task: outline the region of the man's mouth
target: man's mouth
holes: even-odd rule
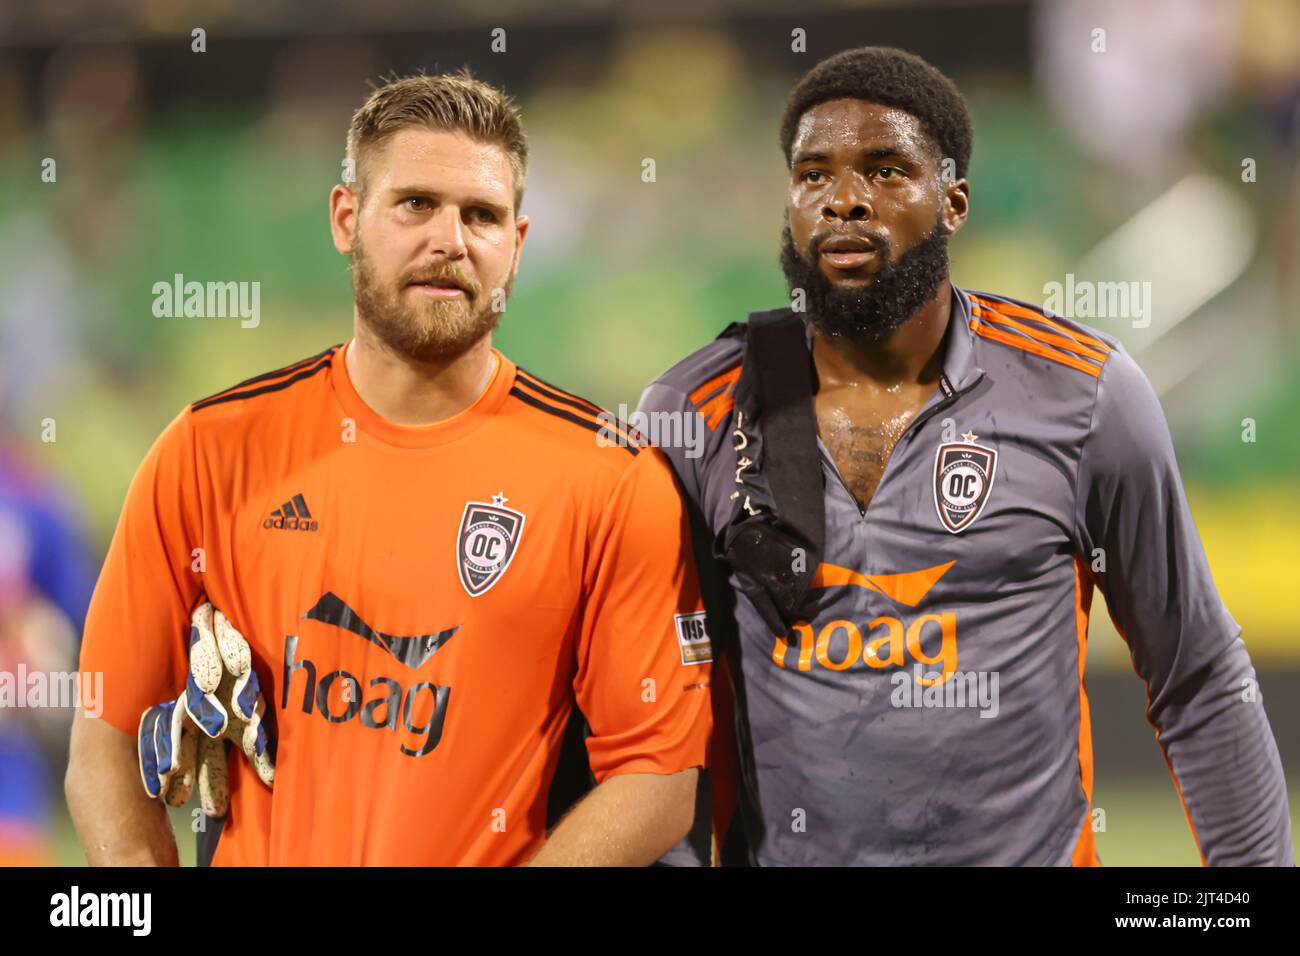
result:
[[[417,293],[436,299],[445,299],[468,298],[468,291],[454,279],[440,277],[408,283]]]
[[[844,236],[834,236],[819,245],[819,256],[837,270],[853,270],[863,266],[878,254],[874,243],[865,238]]]

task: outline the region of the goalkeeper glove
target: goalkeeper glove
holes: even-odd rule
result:
[[[206,601],[195,610],[191,620],[189,666],[186,688],[177,699],[151,707],[142,715],[138,736],[138,752],[142,780],[147,794],[177,807],[187,802],[197,781],[201,806],[208,816],[224,817],[229,805],[225,741],[232,741],[244,752],[261,780],[270,787],[274,778],[271,743],[261,719],[265,706],[247,642],[220,611]]]

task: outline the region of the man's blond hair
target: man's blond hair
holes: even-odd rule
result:
[[[511,97],[500,90],[473,77],[467,68],[456,73],[392,78],[373,91],[362,106],[354,113],[347,133],[346,154],[357,181],[354,186],[364,195],[365,185],[365,155],[376,147],[380,147],[399,131],[408,128],[423,128],[462,133],[473,139],[500,147],[507,155],[513,173],[514,209],[517,215],[522,201],[527,169],[527,146],[518,109]]]

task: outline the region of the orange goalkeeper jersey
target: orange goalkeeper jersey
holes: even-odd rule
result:
[[[608,443],[596,406],[543,383],[494,351],[498,368],[484,394],[467,410],[437,425],[407,428],[384,420],[365,405],[349,382],[342,347],[243,383],[184,409],[154,444],[132,484],[89,610],[81,669],[104,674],[103,719],[134,737],[142,711],[184,687],[189,616],[205,593],[250,642],[278,745],[275,790],[266,789],[239,755],[231,756],[231,807],[212,862],[219,865],[509,865],[524,861],[544,841],[548,791],[575,700],[591,729],[586,748],[596,781],[624,772],[670,773],[703,765],[710,724],[710,655],[683,511],[671,471],[658,449]]]

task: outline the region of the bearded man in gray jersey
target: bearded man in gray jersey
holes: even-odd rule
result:
[[[916,56],[883,47],[846,51],[819,64],[794,88],[783,119],[781,141],[790,172],[781,260],[794,308],[755,314],[673,367],[646,389],[639,412],[702,416],[704,447],[666,447],[695,517],[712,641],[722,646],[735,692],[745,861],[762,865],[1097,865],[1091,825],[1092,759],[1084,666],[1091,595],[1099,587],[1147,688],[1148,712],[1203,860],[1214,865],[1295,864],[1281,762],[1239,628],[1218,596],[1188,508],[1163,412],[1147,378],[1115,339],[1028,303],[951,285],[946,244],[967,219],[972,128],[962,96],[945,76]]]

